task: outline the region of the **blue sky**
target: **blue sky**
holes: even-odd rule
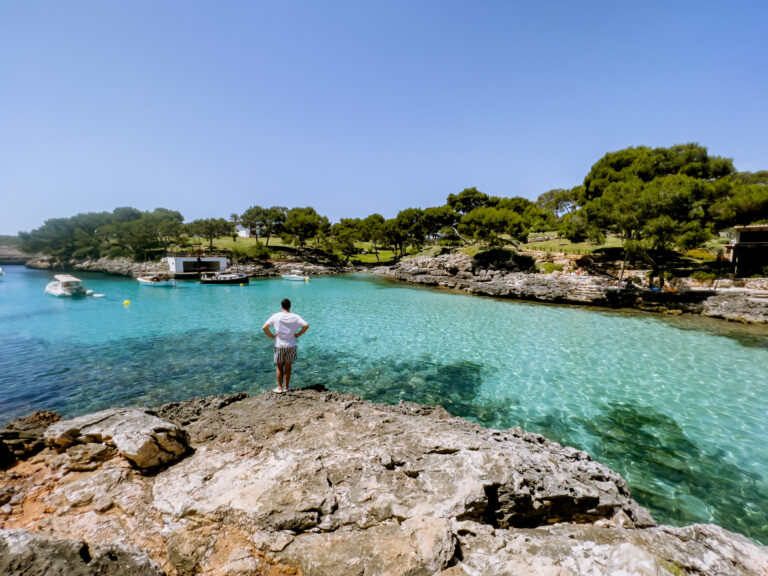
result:
[[[333,220],[378,212],[390,218],[403,208],[442,205],[447,195],[472,186],[492,195],[535,197],[551,188],[576,186],[603,153],[632,145],[664,146],[697,140],[715,154],[732,157],[738,170],[768,169],[768,1],[521,2],[505,1],[204,1],[0,1],[0,234],[36,228],[46,219],[125,206],[178,209],[187,218],[226,217],[251,205],[313,206]]]

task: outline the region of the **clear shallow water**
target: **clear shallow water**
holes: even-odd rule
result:
[[[259,329],[284,296],[294,300],[294,311],[306,317],[312,328],[301,340],[293,385],[319,384],[379,402],[396,403],[399,399],[443,406],[453,413],[495,428],[518,426],[583,449],[625,476],[635,498],[650,509],[659,521],[671,523],[714,522],[767,543],[768,533],[768,330],[739,328],[728,324],[493,300],[419,288],[366,276],[316,278],[308,284],[278,280],[253,281],[249,286],[205,286],[185,281],[176,289],[143,287],[133,280],[94,274],[78,274],[90,289],[107,294],[104,299],[58,299],[42,294],[53,273],[8,266],[0,285],[0,423],[39,408],[49,408],[70,416],[118,405],[152,405],[197,396],[246,390],[253,394],[275,387],[270,342]]]

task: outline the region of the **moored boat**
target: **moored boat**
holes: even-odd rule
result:
[[[176,286],[175,280],[165,275],[159,274],[154,275],[137,277],[137,281],[143,286],[172,287]]]
[[[49,283],[45,288],[45,293],[58,297],[75,296],[86,296],[88,292],[83,285],[81,280],[73,276],[66,274],[54,276],[55,280]]]
[[[245,274],[240,272],[217,272],[213,274],[204,274],[200,276],[200,284],[249,284],[249,279]]]
[[[291,274],[282,274],[282,278],[286,280],[299,281],[309,281],[309,277],[303,274],[301,270],[291,270]]]
[[[5,275],[5,273],[2,268],[1,266],[0,268],[0,278]]]

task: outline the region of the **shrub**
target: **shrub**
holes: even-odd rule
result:
[[[692,273],[691,278],[698,281],[704,281],[715,280],[717,276],[714,272],[708,272],[700,270]]]
[[[685,252],[685,256],[695,259],[699,260],[708,261],[712,261],[716,260],[717,256],[716,254],[706,251],[698,249],[692,249]]]
[[[249,248],[247,252],[248,256],[256,260],[268,260],[270,256],[269,249],[263,244],[257,240],[256,244]]]
[[[509,249],[497,248],[476,253],[472,260],[473,269],[479,268],[484,269],[493,266],[498,269],[528,271],[534,269],[535,265],[535,261],[533,257],[515,252]]]
[[[562,271],[564,266],[554,264],[550,262],[544,262],[536,264],[536,269],[541,272],[548,274],[550,274],[555,271]]]

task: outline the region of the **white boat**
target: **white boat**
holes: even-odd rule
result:
[[[45,288],[45,293],[58,297],[71,296],[85,296],[93,291],[87,291],[83,285],[81,280],[71,275],[63,274],[54,276],[55,280],[49,283]]]
[[[5,273],[1,267],[0,268],[0,277],[4,276],[5,274]]]
[[[137,277],[137,281],[143,286],[173,287],[177,286],[175,280],[165,275],[157,274],[154,275]]]
[[[309,276],[303,275],[301,270],[291,270],[291,274],[282,274],[282,278],[286,280],[299,281],[309,281]]]

